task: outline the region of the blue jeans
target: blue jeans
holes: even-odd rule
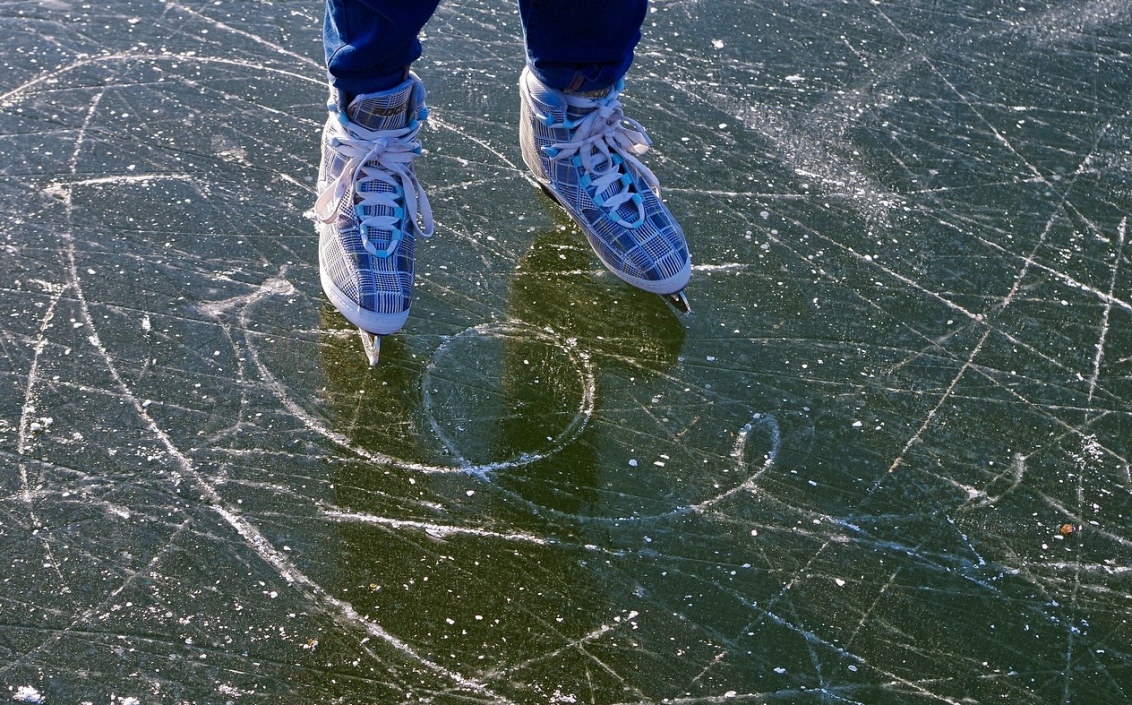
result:
[[[647,0],[519,0],[528,66],[545,85],[559,90],[586,91],[603,89],[616,83],[629,68],[647,10]],[[347,102],[350,96],[386,90],[395,86],[406,77],[410,64],[421,56],[418,34],[435,10],[440,0],[327,0],[324,27],[324,44],[330,81]]]

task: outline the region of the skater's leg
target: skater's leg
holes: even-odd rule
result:
[[[566,210],[582,230],[600,260],[612,273],[638,288],[663,296],[685,312],[689,306],[682,292],[691,275],[691,262],[684,234],[660,198],[659,182],[641,160],[651,143],[640,124],[625,117],[619,97],[623,75],[631,63],[646,10],[646,0],[519,0],[526,38],[528,66],[520,80],[521,107],[520,138],[524,160],[538,181]]]
[[[324,23],[324,48],[331,85],[335,88],[340,101],[339,109],[344,110],[353,96],[384,91],[399,85],[407,78],[410,64],[421,56],[421,49],[418,34],[435,10],[440,0],[326,0]]]
[[[324,292],[339,312],[359,329],[370,364],[376,364],[381,336],[398,332],[408,319],[414,291],[416,238],[431,236],[434,227],[427,195],[413,172],[413,162],[421,152],[418,128],[427,115],[424,86],[408,67],[422,53],[417,35],[437,5],[437,0],[327,0],[325,23],[325,47],[332,97],[322,139],[322,153],[315,208],[318,223],[320,278]]]
[[[633,59],[633,51],[641,36],[640,29],[647,11],[647,0],[519,0],[520,14],[524,29],[528,67],[543,84],[553,89],[567,91],[592,91],[610,87],[625,74]]]

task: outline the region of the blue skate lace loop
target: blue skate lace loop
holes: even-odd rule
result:
[[[639,173],[659,196],[659,183],[657,177],[636,157],[648,151],[652,143],[641,124],[625,116],[615,90],[608,96],[597,100],[567,96],[570,105],[584,109],[593,107],[585,116],[575,122],[565,118],[559,123],[552,122],[551,116],[539,115],[539,120],[552,129],[574,130],[568,142],[554,143],[542,149],[554,161],[569,158],[582,172],[579,182],[588,192],[596,205],[607,210],[614,220],[627,227],[636,228],[645,222],[644,206],[640,194],[636,192],[631,172]],[[624,221],[616,211],[621,205],[631,201],[637,207],[638,218],[633,222]],[[606,198],[600,196],[617,181],[621,182],[620,191]]]
[[[330,138],[331,146],[348,161],[339,175],[323,192],[314,205],[316,216],[324,223],[332,223],[344,205],[349,204],[358,219],[358,227],[364,249],[374,256],[385,258],[393,255],[404,236],[401,226],[404,221],[408,230],[427,238],[434,234],[434,223],[428,198],[411,168],[412,161],[420,154],[420,143],[417,138],[420,122],[415,121],[404,129],[373,131],[343,120],[335,123],[337,133]],[[390,243],[381,250],[370,239],[369,232],[378,230],[390,233]],[[393,191],[365,190],[364,185],[377,182],[386,184]],[[377,213],[379,206],[391,210],[393,215],[365,215],[365,208]],[[419,212],[421,223],[415,218]],[[403,197],[404,207],[398,201]]]

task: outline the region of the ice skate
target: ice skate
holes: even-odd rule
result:
[[[429,202],[411,167],[420,152],[419,127],[427,115],[424,87],[414,74],[405,81],[389,91],[356,96],[343,114],[332,97],[322,137],[322,155],[315,212],[318,221],[320,278],[325,294],[342,315],[358,328],[370,365],[378,364],[381,336],[397,333],[406,322],[413,300],[415,236],[430,237],[434,228]]]
[[[618,97],[623,82],[600,94],[568,94],[545,87],[527,68],[520,79],[521,108],[520,137],[524,160],[543,189],[564,207],[573,220],[579,225],[600,261],[616,276],[636,287],[659,295],[683,313],[691,310],[683,290],[691,275],[691,262],[684,234],[660,199],[658,180],[639,159],[651,144],[641,125],[624,116]]]

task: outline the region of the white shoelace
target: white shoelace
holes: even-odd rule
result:
[[[597,205],[615,213],[618,207],[631,200],[636,204],[638,212],[637,223],[624,223],[634,227],[644,221],[644,209],[640,196],[631,190],[631,176],[620,168],[622,163],[641,174],[654,192],[659,193],[659,180],[637,157],[648,151],[652,143],[641,124],[624,115],[622,106],[615,93],[607,98],[584,102],[573,99],[577,106],[592,102],[597,106],[579,121],[546,124],[551,128],[574,130],[569,142],[551,144],[548,153],[552,159],[559,160],[577,155],[585,173],[581,185],[589,187]],[[615,194],[603,200],[600,195],[618,180],[622,181],[622,188]],[[598,171],[598,166],[603,164],[605,169]]]
[[[335,121],[336,134],[331,137],[331,147],[348,160],[340,174],[317,199],[314,212],[322,223],[332,223],[344,203],[353,208],[358,218],[363,247],[373,256],[388,257],[395,252],[404,235],[400,227],[403,218],[409,229],[426,238],[434,233],[434,223],[428,198],[410,167],[420,150],[420,142],[417,138],[420,123],[416,121],[408,127],[395,130],[372,131],[355,124]],[[368,237],[371,229],[391,232],[391,241],[385,250],[379,250]],[[364,216],[363,208],[384,206],[394,211],[392,216]],[[393,192],[361,190],[362,184],[380,181],[393,188]],[[404,198],[404,208],[396,200],[401,194]]]

